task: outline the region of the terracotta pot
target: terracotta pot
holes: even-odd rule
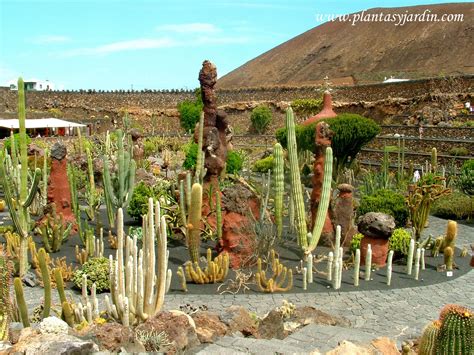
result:
[[[372,264],[376,264],[377,266],[381,267],[385,266],[389,249],[388,250],[389,243],[388,239],[378,238],[373,238],[365,236],[361,241],[360,250],[361,248],[361,265],[365,265],[365,261],[367,249],[368,244],[371,244],[372,254]]]

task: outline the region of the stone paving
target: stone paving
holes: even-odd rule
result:
[[[261,354],[278,353],[282,354],[297,353],[307,353],[316,349],[323,352],[335,347],[342,340],[366,341],[381,336],[387,336],[395,340],[400,344],[404,340],[417,337],[428,321],[437,318],[441,307],[448,303],[458,303],[474,309],[474,269],[460,277],[444,283],[413,288],[346,292],[328,292],[310,293],[216,295],[212,296],[177,294],[168,295],[165,300],[165,309],[179,309],[180,305],[189,304],[196,306],[205,305],[212,311],[220,311],[232,305],[241,305],[261,316],[277,306],[281,306],[283,300],[287,300],[298,306],[310,305],[334,315],[344,316],[352,322],[351,328],[345,328],[311,325],[306,327],[283,340],[264,340],[248,339],[232,336],[227,336],[201,350],[201,354],[257,353]],[[458,224],[458,247],[474,242],[474,227]],[[436,236],[443,233],[446,227],[446,221],[435,217],[430,217],[430,226],[425,230],[424,235],[432,234]],[[29,290],[25,289],[25,297],[37,303],[43,290],[36,288]]]

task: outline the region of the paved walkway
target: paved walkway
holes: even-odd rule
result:
[[[233,295],[219,295],[211,296],[180,294],[167,295],[165,301],[165,309],[179,309],[179,305],[190,304],[196,306],[205,304],[210,310],[219,312],[232,305],[241,305],[261,316],[277,306],[281,306],[283,300],[287,300],[298,306],[310,305],[334,315],[344,316],[352,322],[352,329],[342,329],[337,327],[309,326],[282,341],[273,340],[269,341],[231,337],[225,337],[201,351],[206,354],[253,353],[265,354],[278,352],[282,353],[309,352],[317,348],[322,352],[335,347],[340,340],[349,339],[364,341],[381,336],[387,336],[399,342],[419,336],[422,329],[430,320],[437,319],[441,307],[448,303],[458,303],[474,309],[474,269],[464,275],[451,281],[435,285],[412,288],[370,291],[305,293]],[[457,245],[462,246],[474,242],[474,228],[459,224]],[[423,234],[441,235],[446,227],[446,221],[431,216],[429,226]],[[25,291],[26,297],[35,300],[41,299],[42,289],[36,288]]]

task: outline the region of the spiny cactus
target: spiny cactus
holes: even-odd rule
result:
[[[88,165],[88,177],[86,185],[86,191],[85,195],[87,203],[86,211],[88,218],[94,222],[97,211],[101,204],[101,196],[100,192],[96,189],[95,184],[93,166],[92,155],[89,148],[86,148],[87,161]]]
[[[3,187],[6,203],[15,229],[21,238],[20,245],[20,249],[19,272],[20,276],[25,275],[28,269],[28,236],[31,231],[30,214],[29,209],[36,195],[41,177],[41,169],[37,168],[34,173],[30,187],[28,190],[28,179],[29,175],[27,150],[26,131],[26,121],[25,104],[24,85],[23,78],[18,78],[18,112],[20,140],[20,166],[19,179],[20,183],[19,190],[15,189],[15,185],[11,181],[11,177],[6,170],[6,163],[7,159],[3,150],[0,150],[0,181],[3,181]],[[13,168],[18,169],[18,165]]]
[[[155,203],[151,197],[148,202],[148,211],[143,220],[143,238],[142,249],[138,249],[136,236],[132,239],[124,236],[123,225],[123,214],[122,209],[118,209],[117,222],[117,231],[118,245],[116,261],[110,255],[110,298],[106,296],[107,313],[113,318],[120,321],[124,324],[134,324],[144,321],[158,312],[161,308],[164,302],[165,293],[169,288],[171,280],[171,270],[167,269],[168,261],[167,240],[167,225],[165,216],[160,215],[160,202]],[[155,240],[157,240],[157,256],[155,259]],[[158,263],[157,274],[155,270],[156,261]]]
[[[202,197],[202,186],[196,182],[192,187],[191,196],[191,205],[189,211],[188,222],[187,226],[188,238],[188,245],[190,256],[192,263],[199,262],[199,256],[201,229],[201,219]]]
[[[39,234],[42,236],[44,246],[48,252],[55,252],[59,251],[62,245],[68,238],[72,228],[72,223],[65,224],[62,213],[58,216],[56,213],[56,205],[52,202],[52,212],[47,214],[45,218],[38,229]]]
[[[198,132],[198,144],[196,161],[195,176],[195,182],[202,184],[205,173],[204,168],[204,155],[202,150],[203,144],[203,140],[204,118],[204,112],[201,112],[199,123]]]
[[[223,227],[222,212],[222,208],[221,195],[220,190],[216,191],[216,221],[217,239],[220,240],[222,239]]]
[[[283,210],[284,179],[284,170],[283,151],[282,147],[279,143],[275,143],[273,151],[274,159],[273,174],[274,172],[274,188],[275,194],[274,203],[275,223],[277,227],[277,237],[281,239],[283,228],[283,222],[282,218]]]
[[[133,158],[131,148],[129,151],[125,151],[124,142],[125,137],[121,129],[116,130],[117,136],[117,151],[115,159],[117,167],[116,176],[112,176],[109,166],[111,162],[104,155],[103,159],[104,165],[103,176],[103,180],[108,219],[111,226],[115,225],[115,215],[118,208],[126,208],[131,197],[134,186],[135,176],[136,164]]]
[[[433,146],[431,153],[431,168],[433,173],[436,173],[437,171],[437,149],[434,147]]]
[[[16,303],[19,310],[21,321],[24,327],[29,327],[30,325],[28,311],[24,297],[24,294],[22,281],[20,278],[16,277],[14,280],[14,288],[16,300]]]
[[[467,354],[472,354],[474,351],[474,313],[465,307],[454,305],[447,305],[442,309],[440,317],[441,325],[437,339],[437,346],[436,353],[441,355],[456,354],[462,355]]]
[[[419,349],[419,355],[436,355],[436,344],[440,329],[441,323],[438,319],[428,324],[424,329],[420,340]]]
[[[229,256],[227,253],[223,253],[216,257],[212,261],[212,254],[211,249],[207,249],[207,266],[202,270],[198,263],[194,263],[188,262],[185,268],[185,275],[187,280],[199,284],[205,284],[210,283],[223,282],[227,275],[229,267]]]
[[[446,270],[451,271],[453,270],[453,266],[454,262],[453,263],[454,253],[454,249],[451,247],[446,247],[444,250],[444,263],[446,266]]]
[[[10,318],[10,296],[9,292],[10,288],[10,273],[11,271],[8,264],[8,260],[3,250],[0,250],[0,342],[8,339],[9,328]]]
[[[42,278],[44,290],[44,301],[43,314],[43,318],[49,317],[50,313],[51,305],[51,283],[50,274],[48,266],[46,262],[47,259],[46,254],[47,254],[44,248],[41,248],[38,252],[38,257]]]
[[[286,111],[287,144],[289,165],[290,165],[290,177],[292,192],[292,196],[295,209],[295,217],[297,233],[297,240],[299,245],[303,248],[307,248],[307,228],[304,201],[299,168],[297,147],[293,111],[290,106]]]
[[[272,276],[267,278],[266,273],[262,268],[262,262],[260,258],[257,261],[257,271],[255,276],[257,285],[259,289],[263,292],[267,292],[271,293],[276,292],[285,292],[290,290],[293,286],[293,276],[292,269],[289,269],[281,264],[274,250],[271,251],[271,264]],[[282,286],[286,283],[286,286]]]

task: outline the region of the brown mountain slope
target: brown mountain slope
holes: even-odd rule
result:
[[[359,22],[354,26],[349,22],[328,22],[312,29],[274,48],[250,61],[219,79],[218,84],[220,88],[265,86],[278,85],[298,85],[314,83],[326,76],[333,79],[352,76],[357,82],[381,81],[386,76],[395,75],[410,78],[416,78],[446,74],[474,73],[474,3],[457,3],[395,8],[377,8],[366,11],[363,15],[372,14],[422,14],[427,9],[440,18],[444,14],[463,14],[463,22],[409,22],[402,26],[396,26],[394,22]]]

